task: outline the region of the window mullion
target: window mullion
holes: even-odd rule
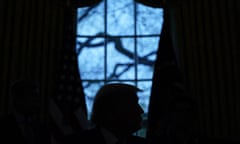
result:
[[[134,19],[134,61],[135,59],[134,66],[135,71],[134,69],[135,75],[134,73],[135,77],[135,85],[137,85],[137,76],[138,78],[137,73],[138,75],[137,70],[138,60],[137,45],[137,6],[135,2],[134,3],[134,7],[133,11]]]
[[[105,0],[104,7],[104,83],[108,82],[107,81],[107,69],[108,71],[107,67],[108,69],[107,65],[108,61],[107,63],[107,38],[108,40],[107,35],[107,7],[108,3],[107,5],[107,0]]]

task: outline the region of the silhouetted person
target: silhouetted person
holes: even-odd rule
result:
[[[126,84],[113,83],[109,84],[103,86],[97,93],[94,101],[92,113],[91,120],[95,125],[93,128],[83,132],[83,133],[73,139],[73,143],[84,144],[142,144],[146,143],[145,139],[132,134],[141,128],[143,110],[138,103],[138,99],[137,92],[141,90],[134,86]]]
[[[19,80],[17,81],[11,85],[10,90],[10,113],[1,119],[1,129],[0,127],[1,135],[1,143],[6,143],[13,144],[11,143],[16,142],[19,144],[38,144],[42,143],[46,144],[50,143],[49,131],[47,131],[46,127],[47,126],[40,122],[40,117],[41,105],[39,92],[38,87],[36,84],[30,81],[26,80]]]

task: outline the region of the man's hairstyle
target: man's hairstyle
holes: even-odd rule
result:
[[[130,96],[137,95],[137,91],[138,92],[142,90],[130,84],[116,83],[110,83],[112,84],[107,84],[100,88],[97,93],[95,97],[95,98],[92,111],[91,120],[94,124],[104,125],[104,123],[107,123],[108,118],[112,116],[112,113],[114,113],[114,106],[118,105],[122,102],[129,99]]]

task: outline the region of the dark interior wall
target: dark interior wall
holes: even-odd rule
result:
[[[59,59],[64,46],[64,24],[65,8],[61,1],[53,0],[2,0],[0,3],[0,44],[1,50],[0,55],[1,59],[0,92],[0,111],[2,115],[8,111],[8,103],[9,87],[11,83],[18,79],[26,79],[37,80],[40,85],[40,90],[42,101],[45,101],[47,96],[53,95],[53,91],[55,76],[59,63]]]
[[[240,60],[239,37],[240,1],[236,0],[183,0],[171,6],[171,13],[174,29],[173,34],[175,42],[179,49],[180,59],[180,63],[184,73],[191,95],[197,100],[199,108],[197,113],[199,120],[197,124],[196,123],[197,132],[201,135],[216,137],[240,136],[240,76],[239,78],[240,69],[239,60]]]

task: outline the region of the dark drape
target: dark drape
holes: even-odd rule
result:
[[[164,8],[164,21],[162,31],[160,36],[159,47],[157,54],[157,59],[155,63],[154,70],[153,80],[152,85],[152,90],[150,100],[148,119],[148,128],[147,137],[150,143],[177,143],[186,142],[190,132],[191,127],[190,123],[193,119],[193,101],[187,93],[183,75],[177,61],[177,54],[174,48],[169,13],[168,9]]]
[[[240,109],[239,104],[240,104],[239,93],[240,95],[239,64],[239,24],[240,14],[239,12],[240,2],[233,0],[221,0],[217,1],[201,0],[184,0],[182,1],[177,1],[171,5],[170,15],[171,21],[169,25],[174,46],[177,51],[177,53],[179,67],[184,76],[185,85],[190,96],[196,100],[195,110],[195,117],[197,123],[193,125],[195,129],[194,133],[200,137],[199,141],[211,142],[210,138],[217,143],[217,141],[226,140],[230,144],[230,140],[237,141],[239,138],[240,131],[239,122],[240,117],[239,113]],[[155,71],[158,67],[160,72],[156,72],[154,76],[153,86],[153,93],[151,98],[149,119],[150,122],[149,131],[153,130],[157,120],[155,116],[162,106],[155,104],[163,98],[153,98],[154,92],[158,88],[158,97],[161,97],[160,82],[161,65],[156,65]],[[154,83],[159,79],[158,87],[154,88],[156,86]],[[157,103],[161,104],[164,102],[159,102]],[[160,49],[162,44],[160,42]],[[156,109],[151,111],[151,109]]]
[[[69,0],[70,5],[73,7],[90,7],[95,5],[101,2],[103,0]]]
[[[54,93],[54,87],[55,75],[57,68],[59,57],[57,55],[61,53],[62,45],[62,40],[64,35],[62,30],[64,21],[63,16],[64,10],[61,3],[56,0],[37,0],[33,1],[29,0],[0,0],[0,50],[1,48],[0,57],[0,66],[1,64],[0,81],[1,85],[0,90],[0,114],[5,114],[9,112],[9,88],[12,83],[20,79],[36,80],[39,84],[40,90],[40,99],[43,103],[41,112],[42,116],[42,121],[46,121],[47,102],[47,98]]]

